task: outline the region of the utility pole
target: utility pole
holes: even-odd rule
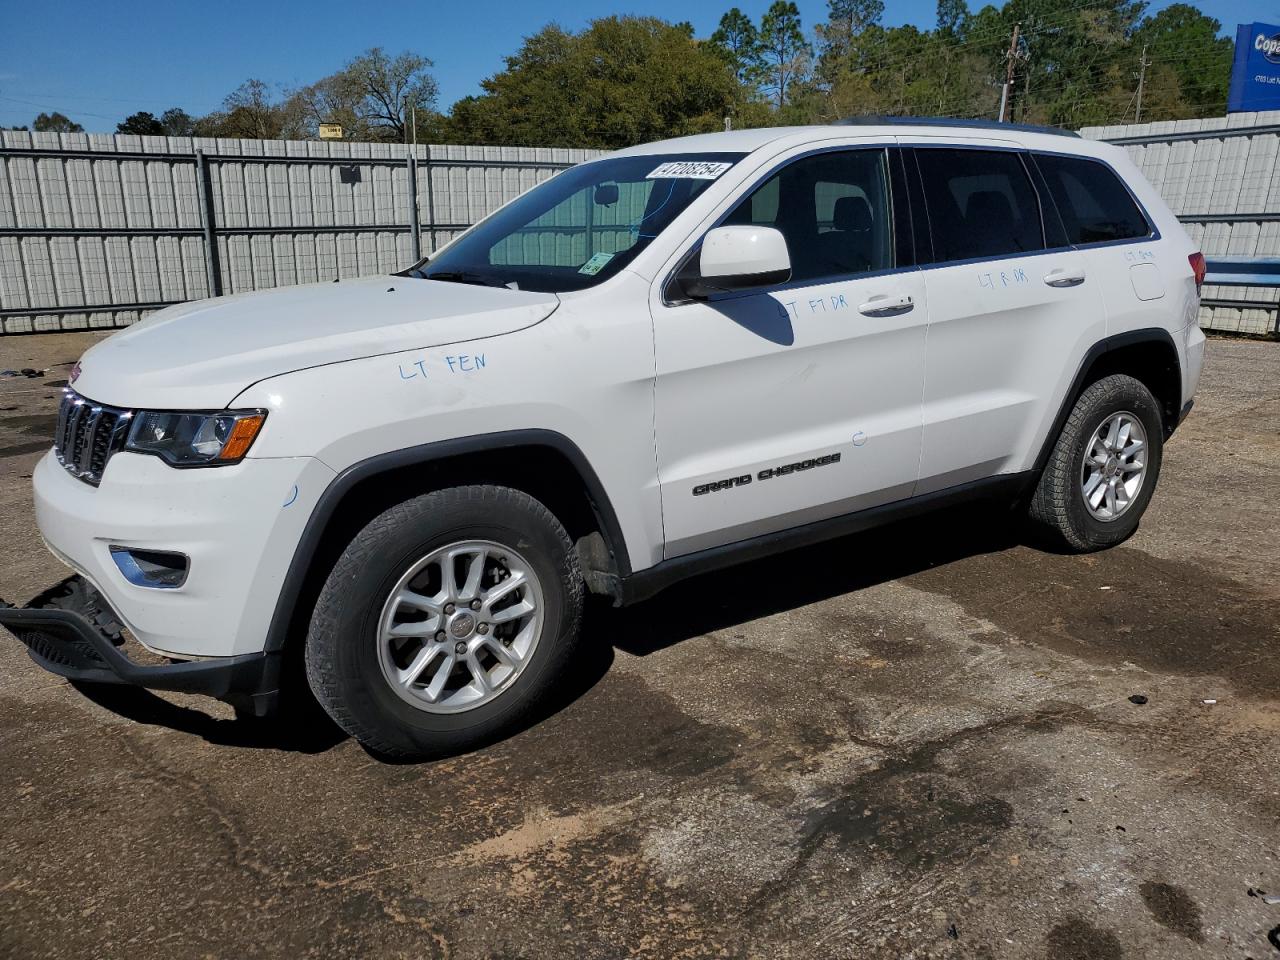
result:
[[[406,123],[405,130],[406,146],[410,145],[409,138],[412,131],[412,144],[407,152],[407,178],[410,227],[410,247],[412,262],[417,263],[421,258],[421,229],[417,187],[416,122],[416,103],[411,106],[411,125]],[[430,189],[429,166],[428,160],[428,189]]]
[[[1148,47],[1144,44],[1141,54],[1139,80],[1137,89],[1136,98],[1135,123],[1140,123],[1145,81],[1145,72],[1150,63],[1146,56]]]
[[[1014,75],[1018,46],[1018,40],[1021,23],[1016,21],[1013,29],[1010,47],[1006,57],[1007,61],[1006,79],[1003,86],[998,119],[1001,123],[1008,122],[1007,114]]]

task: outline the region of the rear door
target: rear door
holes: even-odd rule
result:
[[[903,167],[889,137],[879,146],[818,151],[795,157],[766,174],[714,223],[766,225],[784,233],[793,267],[792,281],[777,287],[716,296],[707,301],[683,300],[671,286],[656,289],[653,307],[657,369],[655,428],[668,558],[826,518],[909,496],[915,482],[921,443],[920,409],[927,317],[923,280],[911,264],[909,227],[895,221],[894,208],[905,193]]]
[[[925,366],[921,471],[916,493],[927,493],[998,474],[1029,469],[1083,350],[1105,335],[1105,316],[1098,290],[1083,254],[1067,246],[1060,223],[1043,215],[1050,201],[1041,197],[1028,156],[1021,150],[942,142],[918,144],[910,151],[927,211],[931,248],[920,253],[930,310]]]
[[[1159,237],[1152,223],[1118,175],[1108,164],[1093,158],[1036,152],[1033,158],[1061,219],[1068,241],[1082,252],[1091,275],[1104,295],[1108,336],[1128,330],[1167,326],[1181,318],[1181,312],[1170,304],[1166,294],[1173,282],[1184,274],[1183,257],[1173,265],[1180,273],[1165,276],[1171,265],[1160,261]]]

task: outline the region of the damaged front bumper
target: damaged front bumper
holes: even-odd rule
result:
[[[278,696],[280,661],[278,654],[262,653],[195,661],[172,660],[161,664],[141,664],[125,654],[119,626],[100,597],[82,578],[73,576],[26,607],[17,607],[0,600],[0,624],[12,632],[26,647],[31,659],[48,671],[76,682],[118,684],[206,695],[232,704],[238,712],[263,717],[273,712]]]

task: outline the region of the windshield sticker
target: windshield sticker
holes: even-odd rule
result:
[[[602,252],[596,252],[577,272],[590,276],[598,274],[613,257],[614,253]]]
[[[661,164],[647,175],[645,179],[688,179],[715,180],[733,165],[728,162],[689,161],[673,161]]]

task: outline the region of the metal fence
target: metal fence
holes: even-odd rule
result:
[[[328,142],[174,138],[1,131],[0,136],[0,333],[124,326],[167,304],[199,298],[401,269],[536,182],[599,152],[567,149],[474,147]],[[1123,145],[1211,260],[1280,259],[1280,111],[1218,118],[1084,129],[1083,135]],[[1205,328],[1252,333],[1277,333],[1280,286],[1244,285],[1218,270],[1205,286],[1201,322]]]
[[[1280,111],[1232,114],[1228,117],[1082,129],[1082,135],[1122,145],[1150,182],[1156,187],[1210,262],[1210,274],[1204,287],[1200,323],[1206,329],[1257,334],[1277,334],[1280,311],[1280,285],[1264,281],[1275,272],[1266,267],[1267,261],[1280,257]],[[1247,269],[1248,263],[1258,263],[1258,269]]]
[[[585,150],[321,142],[149,137],[0,131],[0,333],[124,326],[171,303],[219,295],[397,270],[445,242],[501,204],[562,169],[600,154]]]

